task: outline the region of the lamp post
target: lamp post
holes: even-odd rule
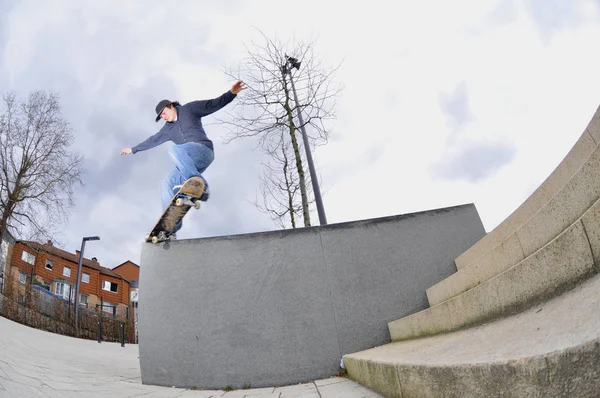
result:
[[[301,64],[297,59],[286,55],[286,63],[283,67],[283,71],[289,75],[299,120],[305,151],[313,188],[319,219],[321,225],[326,225],[327,222],[324,210],[319,186],[315,170],[307,136],[304,125],[297,94],[291,72],[293,68],[299,69]]]
[[[100,240],[100,237],[96,236],[91,237],[85,237],[82,239],[82,243],[79,258],[77,273],[76,285],[75,296],[75,304],[74,302],[75,310],[75,319],[76,337],[80,336],[79,335],[78,310],[79,312],[79,290],[81,278],[82,265],[83,263],[85,245],[86,241],[96,240]]]

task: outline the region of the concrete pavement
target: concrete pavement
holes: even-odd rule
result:
[[[57,397],[65,398],[134,397],[191,397],[312,398],[377,398],[382,396],[345,378],[335,377],[292,386],[275,387],[226,391],[222,390],[199,390],[142,385],[141,380],[137,345],[127,344],[122,348],[120,344],[78,339],[37,330],[0,317],[0,398]]]

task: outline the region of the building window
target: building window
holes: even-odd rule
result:
[[[19,275],[19,281],[21,284],[25,284],[27,279],[27,275],[24,273],[20,272]]]
[[[116,315],[116,305],[110,303],[105,301],[102,305],[102,311],[113,315]]]
[[[42,282],[42,287],[47,290],[50,291],[50,283],[45,281]]]
[[[67,277],[70,277],[71,273],[71,268],[66,266],[65,266],[63,270],[63,275]]]
[[[80,294],[80,304],[86,307],[87,309],[88,305],[88,295],[82,294]]]
[[[117,293],[118,291],[118,284],[108,281],[103,281],[103,286],[102,288],[103,290]]]
[[[48,259],[46,260],[45,269],[50,270],[54,269],[53,268],[53,264],[52,260],[48,260]]]
[[[26,251],[23,251],[22,254],[22,260],[32,265],[36,264],[35,263],[35,255],[30,253]]]
[[[82,282],[87,283],[89,283],[90,279],[90,275],[91,274],[83,272],[85,273],[82,273]]]
[[[62,296],[64,299],[68,300],[70,299],[70,295],[71,287],[68,283],[61,282],[57,282],[56,284],[55,293],[58,295]]]

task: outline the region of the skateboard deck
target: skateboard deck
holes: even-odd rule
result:
[[[145,237],[146,242],[151,242],[155,244],[164,241],[173,239],[173,234],[177,225],[184,217],[192,206],[196,209],[200,209],[200,203],[199,199],[204,192],[205,183],[202,177],[192,177],[186,181],[178,192],[174,196],[154,227],[149,234]]]

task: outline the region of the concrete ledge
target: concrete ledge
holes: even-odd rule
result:
[[[426,291],[430,306],[434,306],[443,302],[483,283],[515,265],[525,258],[523,250],[516,234],[513,234],[503,242],[477,260],[469,266],[461,269],[457,272],[433,286]]]
[[[431,306],[436,305],[482,283],[509,268],[547,243],[584,214],[600,197],[600,146],[597,146],[584,165],[576,172],[568,183],[545,205],[513,234],[468,266],[462,268],[455,274],[428,289],[427,294]]]
[[[600,198],[581,218],[581,222],[583,223],[588,240],[593,253],[594,261],[600,272]]]
[[[140,268],[139,338],[141,374],[143,384],[211,389],[229,386],[234,388],[279,386],[321,379],[338,373],[341,355],[390,342],[387,322],[427,308],[425,289],[456,271],[452,260],[486,233],[473,204],[397,216],[307,228],[201,239],[181,240],[159,245],[143,244]]]
[[[598,146],[588,160],[564,187],[534,216],[518,230],[517,234],[526,257],[537,250],[582,216],[600,197],[600,146]]]
[[[594,340],[559,353],[501,363],[482,364],[478,363],[453,366],[439,366],[405,365],[366,360],[355,359],[351,356],[345,358],[345,362],[350,378],[364,386],[387,397],[407,398],[438,397],[442,398],[487,397],[513,396],[518,397],[596,397],[600,386],[600,340]]]
[[[578,221],[541,249],[508,270],[480,285],[438,305],[388,324],[392,341],[398,341],[449,332],[495,319],[516,312],[570,288],[579,282],[593,275],[597,272],[589,242],[582,222]]]
[[[344,356],[344,363],[350,378],[386,397],[418,398],[425,397],[533,397],[597,397],[600,386],[600,276],[596,275],[561,295],[521,313],[489,323],[468,329],[421,339],[393,343]]]
[[[520,206],[501,223],[478,242],[455,259],[457,269],[462,269],[473,263],[482,256],[500,244],[524,224],[543,207],[558,192],[564,187],[571,178],[587,160],[594,151],[600,140],[600,107],[599,107],[585,130],[569,152],[553,172]]]
[[[586,129],[586,130],[593,138],[595,140],[596,144],[600,144],[600,107],[599,107],[592,119],[589,123]]]

